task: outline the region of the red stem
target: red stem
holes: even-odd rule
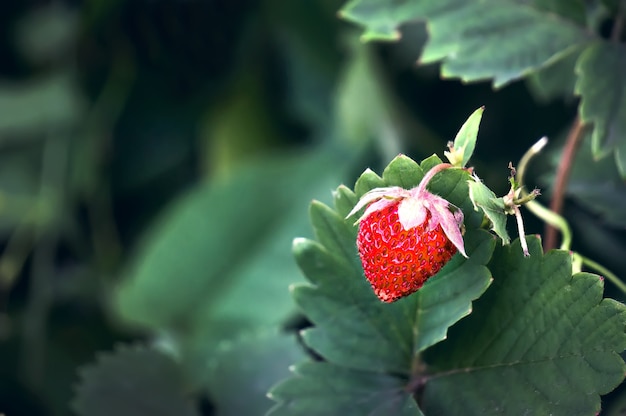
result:
[[[561,159],[556,174],[553,193],[550,205],[550,209],[559,215],[562,211],[564,198],[572,166],[575,156],[583,135],[584,126],[577,115],[567,138]],[[546,224],[544,235],[545,235],[544,251],[548,251],[557,247],[557,229]]]

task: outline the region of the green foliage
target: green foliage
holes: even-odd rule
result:
[[[295,264],[288,254],[289,241],[295,230],[306,230],[306,217],[302,212],[311,194],[320,193],[338,180],[342,172],[329,168],[335,164],[335,156],[326,152],[303,157],[262,160],[243,169],[234,177],[199,186],[182,199],[165,215],[144,246],[117,291],[116,306],[120,315],[126,322],[155,330],[183,328],[201,331],[197,336],[203,338],[207,336],[213,341],[202,339],[205,346],[224,337],[232,337],[240,331],[268,325],[275,326],[286,320],[293,308],[287,287],[298,274]],[[315,184],[311,184],[311,177],[322,165],[327,175],[317,176]],[[270,229],[285,231],[269,233]]]
[[[565,55],[559,60],[528,75],[527,81],[530,89],[534,96],[543,101],[548,101],[563,97],[569,100],[573,98],[575,89],[575,84],[577,79],[575,71],[575,66],[578,59],[583,48],[577,48]]]
[[[118,347],[114,353],[101,354],[97,362],[81,370],[81,383],[77,388],[76,396],[73,406],[78,415],[83,416],[151,416],[168,415],[197,416],[198,414],[190,400],[184,396],[185,388],[182,373],[174,360],[160,352],[151,348],[134,346],[132,347]]]
[[[311,207],[311,218],[317,241],[297,239],[294,244],[294,252],[299,265],[313,285],[298,285],[293,291],[293,298],[316,327],[304,331],[303,338],[306,344],[327,360],[329,364],[319,367],[313,364],[300,368],[301,374],[282,385],[273,393],[283,404],[275,409],[276,414],[286,414],[288,409],[295,408],[304,414],[317,414],[322,411],[306,404],[311,400],[299,385],[306,382],[310,369],[312,378],[320,377],[317,370],[340,374],[345,388],[350,391],[349,381],[364,376],[371,380],[362,387],[391,383],[390,373],[398,378],[392,385],[398,386],[388,392],[394,403],[380,403],[381,409],[411,412],[401,414],[416,414],[414,408],[406,403],[411,393],[398,388],[409,378],[416,358],[420,352],[445,339],[448,328],[471,311],[471,302],[482,294],[490,284],[492,278],[484,265],[490,258],[494,244],[493,238],[479,228],[481,215],[476,212],[467,197],[468,172],[460,170],[448,170],[434,177],[429,186],[429,190],[446,198],[463,210],[466,217],[467,232],[464,237],[469,260],[457,254],[436,276],[432,278],[415,294],[391,304],[380,303],[364,278],[355,245],[356,227],[345,217],[360,196],[377,185],[415,187],[421,179],[424,171],[440,161],[435,157],[428,158],[420,166],[405,156],[399,156],[386,167],[381,178],[367,170],[356,183],[357,195],[344,186],[335,191],[335,209],[315,201]],[[332,413],[342,408],[343,399],[328,398],[340,407],[326,409]],[[364,394],[379,394],[374,389]],[[298,392],[303,392],[303,397],[293,397]],[[354,411],[347,414],[361,414]]]
[[[597,41],[586,49],[581,55],[577,63],[578,80],[576,84],[576,91],[581,97],[580,115],[582,121],[594,124],[591,143],[594,156],[600,158],[614,152],[619,170],[622,176],[626,178],[626,80],[623,75],[626,71],[626,46]]]
[[[5,85],[0,85],[0,112],[4,115],[0,120],[0,134],[6,138],[16,134],[36,134],[52,129],[65,128],[74,124],[81,115],[83,108],[80,95],[69,73],[52,74],[37,81],[22,84],[18,87]]]
[[[557,14],[574,22],[580,25],[584,25],[586,22],[586,6],[584,0],[571,0],[567,1],[557,0],[533,0],[531,3],[540,10]]]
[[[510,239],[506,228],[507,216],[504,212],[506,208],[503,199],[496,196],[492,190],[479,180],[475,179],[468,182],[470,198],[477,210],[481,209],[490,222],[491,228],[500,238],[504,244],[510,244]]]
[[[522,414],[526,412],[561,415],[589,415],[600,411],[599,395],[609,392],[623,380],[626,367],[619,353],[626,348],[626,307],[612,299],[602,299],[603,281],[599,276],[585,273],[571,274],[571,255],[562,251],[552,251],[544,255],[539,240],[534,236],[528,240],[531,257],[523,257],[518,239],[513,245],[497,248],[489,267],[494,276],[494,284],[476,304],[473,314],[452,329],[447,340],[431,349],[426,356],[428,366],[422,407],[426,414],[466,415],[477,414]],[[458,400],[449,400],[453,394]]]
[[[597,412],[600,407],[599,395],[608,393],[623,380],[626,366],[618,354],[626,348],[626,306],[602,297],[603,280],[595,275],[579,273],[572,276],[571,255],[564,251],[553,251],[544,255],[539,238],[529,238],[530,257],[524,256],[519,240],[494,250],[494,240],[478,228],[482,214],[471,209],[475,206],[497,222],[504,217],[503,208],[491,190],[461,170],[448,170],[434,178],[430,188],[464,210],[467,229],[464,239],[470,256],[467,260],[458,255],[416,293],[391,304],[382,303],[376,298],[364,277],[355,248],[356,226],[344,218],[363,194],[376,187],[391,186],[415,187],[425,172],[441,160],[433,156],[420,165],[401,155],[386,167],[381,178],[369,169],[355,183],[356,194],[343,185],[335,193],[335,209],[315,201],[311,206],[311,219],[317,241],[300,238],[294,241],[294,253],[310,284],[296,286],[293,291],[294,298],[314,327],[303,332],[303,339],[308,347],[324,358],[324,363],[305,362],[294,369],[294,374],[271,390],[270,396],[278,402],[269,415],[374,414],[403,415],[436,414],[454,415],[493,414],[520,414],[531,411],[546,414],[581,415]],[[413,395],[421,391],[418,407]],[[496,283],[489,290],[492,275]],[[497,228],[505,234],[504,223]],[[487,289],[487,294],[471,305]]]
[[[396,40],[400,38],[399,26],[417,20],[427,21],[429,38],[418,61],[423,64],[442,61],[441,76],[448,78],[459,78],[464,81],[492,80],[494,87],[499,88],[517,79],[529,77],[531,87],[539,98],[550,99],[560,95],[569,96],[574,92],[582,98],[579,113],[583,122],[593,124],[592,150],[598,159],[614,152],[622,178],[626,176],[626,108],[623,104],[626,95],[623,75],[626,71],[626,52],[623,44],[607,41],[589,29],[593,19],[592,13],[597,7],[586,7],[582,0],[538,0],[530,2],[490,0],[481,2],[468,2],[460,0],[399,2],[368,0],[351,0],[341,11],[342,16],[365,27],[363,38],[367,40]],[[618,14],[619,7],[608,7],[614,13]]]
[[[446,156],[454,166],[465,167],[473,154],[475,148],[480,122],[484,111],[484,107],[481,107],[474,112],[462,126],[455,138],[450,152],[445,152]]]
[[[274,404],[267,396],[267,391],[275,384],[289,375],[289,366],[304,359],[305,355],[302,347],[297,343],[294,335],[279,334],[274,331],[268,331],[262,333],[245,335],[235,341],[222,343],[211,358],[212,363],[207,382],[207,389],[216,407],[216,414],[220,416],[234,416],[264,414]]]
[[[295,367],[293,378],[274,388],[269,396],[281,403],[269,412],[267,416],[293,416],[358,415],[387,416],[391,415],[408,416],[417,416],[422,415],[415,402],[405,390],[406,380],[383,372],[373,372],[357,370],[321,362],[305,362]]]
[[[1,12],[0,74],[0,415],[22,415],[87,415],[271,415],[596,414],[600,397],[623,380],[624,306],[602,297],[602,281],[572,265],[567,251],[540,252],[538,238],[529,238],[532,256],[524,260],[518,241],[509,246],[503,202],[486,185],[506,183],[500,168],[519,157],[538,135],[548,134],[558,156],[552,165],[532,163],[524,183],[532,184],[538,169],[546,169],[543,198],[555,187],[553,172],[565,162],[556,132],[568,130],[576,105],[585,135],[574,163],[563,215],[574,229],[576,256],[595,257],[610,283],[625,275],[625,63],[624,0],[349,0],[339,14],[364,27],[362,40],[400,40],[378,45],[359,42],[358,31],[338,18],[336,0],[230,2],[132,2],[97,0],[86,2],[22,2]],[[456,166],[473,166],[485,184],[474,181],[466,170],[455,169],[436,174],[428,188],[460,206],[466,216],[464,239],[469,258],[455,257],[417,293],[391,304],[381,304],[366,281],[356,250],[354,217],[344,218],[366,191],[391,184],[411,188],[441,159],[434,155],[417,164],[407,156],[439,154],[454,135],[449,122],[484,104],[488,110],[477,154],[471,159],[482,111],[475,112],[455,138]],[[603,399],[602,412],[614,416],[623,411],[625,384]],[[339,184],[368,167],[351,189]],[[466,88],[445,78],[484,84]],[[529,234],[542,225],[526,220]],[[507,90],[493,94],[489,84]]]
[[[460,0],[402,2],[367,0],[351,0],[342,11],[342,15],[365,26],[364,39],[396,39],[400,36],[396,29],[403,23],[416,20],[428,21],[429,39],[420,58],[420,63],[430,63],[443,60],[441,72],[444,77],[458,77],[465,81],[492,79],[496,87],[502,86],[554,61],[577,45],[589,40],[583,28],[579,28],[564,19],[556,18],[528,5],[509,1],[491,0],[477,3]]]

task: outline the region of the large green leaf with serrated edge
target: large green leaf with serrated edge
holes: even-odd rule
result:
[[[417,20],[427,20],[429,37],[419,62],[426,63],[444,61],[441,70],[442,76],[459,78],[465,81],[474,81],[492,79],[495,87],[499,87],[528,74],[557,60],[573,48],[588,42],[591,38],[583,26],[578,26],[569,18],[547,11],[543,7],[511,1],[497,0],[486,0],[478,2],[461,0],[421,1],[397,2],[393,0],[351,0],[339,13],[347,19],[365,26],[364,39],[374,39],[391,40],[400,38],[398,28],[401,24]]]
[[[324,362],[305,362],[295,367],[294,377],[280,384],[270,391],[269,396],[279,402],[267,416],[327,416],[332,415],[359,416],[363,415],[374,416],[422,416],[421,412],[412,398],[405,390],[406,380],[389,374],[355,370]]]
[[[494,284],[476,304],[473,314],[451,329],[447,340],[428,351],[425,357],[427,368],[422,381],[425,387],[421,409],[428,415],[479,415],[512,414],[593,415],[600,411],[600,395],[609,392],[623,381],[626,367],[619,353],[626,348],[626,306],[613,300],[602,298],[604,282],[600,276],[584,273],[572,274],[571,255],[566,251],[554,250],[544,255],[539,238],[531,236],[528,240],[531,256],[524,258],[518,239],[512,245],[497,248],[489,265],[494,277]]]
[[[382,178],[367,170],[355,184],[356,194],[343,185],[335,193],[335,209],[315,201],[311,207],[311,217],[317,241],[296,238],[293,253],[311,285],[296,285],[293,290],[294,298],[307,317],[315,326],[302,332],[306,344],[343,372],[350,369],[380,382],[397,377],[395,384],[401,387],[410,373],[415,356],[425,349],[445,339],[449,327],[471,312],[471,303],[483,293],[490,284],[491,276],[485,265],[493,252],[494,240],[491,235],[478,229],[482,216],[474,210],[467,196],[468,172],[459,169],[447,170],[436,175],[429,184],[429,190],[449,200],[464,211],[467,231],[464,238],[469,260],[457,255],[416,293],[391,304],[382,303],[374,294],[364,275],[355,245],[357,229],[352,218],[345,218],[361,195],[374,187],[399,185],[409,189],[416,186],[424,175],[423,171],[442,161],[434,156],[424,161],[421,167],[406,156],[399,156],[385,169]],[[276,414],[286,414],[286,406],[305,406],[306,397],[292,397],[287,392],[295,391],[286,386]],[[398,389],[402,394],[402,400],[409,398],[411,394],[399,387],[390,390],[388,400],[397,400]],[[285,383],[307,383],[307,375],[304,382],[296,376]],[[373,389],[362,394],[380,394]],[[328,409],[331,415],[338,409]],[[328,397],[329,402],[339,399]]]
[[[186,416],[194,416],[198,415],[192,400],[184,395],[185,383],[177,363],[173,359],[154,349],[141,346],[125,346],[117,348],[114,352],[101,354],[95,363],[89,365],[80,370],[80,382],[77,387],[73,407],[74,411],[81,416],[169,416],[173,415]]]
[[[295,334],[282,334],[275,331],[263,331],[255,334],[246,334],[233,341],[221,343],[219,347],[207,358],[210,362],[207,381],[207,392],[215,408],[215,416],[224,416],[262,415],[272,407],[273,403],[267,396],[267,391],[275,384],[289,375],[289,366],[306,358],[303,347],[298,344]]]
[[[578,78],[576,85],[576,93],[581,96],[581,104],[579,109],[581,120],[586,123],[593,123],[592,147],[595,158],[601,158],[614,151],[619,170],[622,177],[626,177],[626,75],[626,45],[600,40],[589,47],[581,54],[576,67]]]

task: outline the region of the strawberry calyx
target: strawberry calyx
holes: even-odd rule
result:
[[[359,223],[373,214],[399,202],[398,207],[398,220],[405,231],[425,224],[428,231],[434,230],[440,225],[446,236],[464,257],[468,257],[465,251],[462,233],[462,229],[464,217],[460,209],[445,199],[428,191],[427,186],[431,179],[438,173],[453,166],[447,163],[441,163],[430,169],[416,187],[409,190],[397,186],[376,188],[364,194],[346,218],[351,217],[367,205],[366,211],[355,223]]]

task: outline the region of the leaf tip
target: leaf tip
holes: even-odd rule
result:
[[[297,237],[293,239],[292,244],[292,248],[295,249],[300,246],[304,244],[307,240],[306,238],[302,237]]]

